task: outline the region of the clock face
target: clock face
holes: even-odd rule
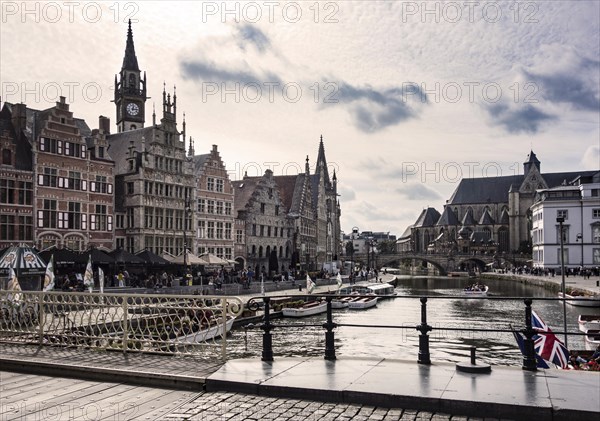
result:
[[[128,103],[126,109],[128,114],[134,116],[138,115],[138,114],[140,110],[138,105],[134,103]]]

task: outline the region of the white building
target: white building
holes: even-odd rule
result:
[[[589,177],[579,177],[567,184],[547,189],[538,190],[536,199],[531,208],[531,230],[533,249],[533,267],[559,269],[561,265],[560,254],[560,228],[556,218],[564,218],[563,230],[564,263],[566,268],[588,268],[600,266],[600,171]]]

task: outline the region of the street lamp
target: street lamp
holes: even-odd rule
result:
[[[187,246],[188,248],[187,239],[188,217],[191,212],[191,208],[190,201],[186,188],[186,193],[184,205],[184,216],[183,233],[184,245],[183,243],[184,249],[184,278],[187,286],[189,286],[189,274],[187,254]]]
[[[564,335],[565,335],[564,340],[565,347],[568,349],[567,329],[566,304],[566,296],[565,277],[564,254],[564,246],[563,229],[564,217],[557,217],[555,222],[559,223],[560,250],[561,270],[561,283],[562,287],[563,309]]]
[[[355,266],[354,257],[355,250],[354,243],[355,235],[358,236],[359,230],[359,228],[355,226],[352,230],[352,235],[351,239],[352,247],[352,253],[351,269],[350,282],[353,283],[354,279]]]

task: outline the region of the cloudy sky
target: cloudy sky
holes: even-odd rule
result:
[[[319,138],[323,134],[328,162],[338,175],[343,229],[387,231],[398,235],[415,220],[423,207],[432,206],[441,211],[461,177],[481,177],[522,173],[522,164],[531,148],[536,152],[545,173],[600,168],[600,1],[507,2],[485,1],[430,2],[414,1],[232,2],[21,2],[3,1],[0,31],[0,73],[2,101],[25,102],[29,107],[43,109],[53,105],[59,94],[67,97],[73,111],[94,129],[99,115],[110,116],[114,128],[113,81],[122,64],[128,19],[132,18],[135,47],[140,68],[146,71],[150,98],[146,104],[147,125],[155,102],[159,111],[163,82],[171,92],[176,84],[179,119],[186,113],[187,132],[194,140],[196,153],[206,153],[217,143],[232,178],[261,174],[270,167],[277,174],[291,174],[303,169],[306,155],[315,163]]]

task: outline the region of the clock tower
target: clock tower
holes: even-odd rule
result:
[[[146,94],[146,77],[145,72],[142,80],[135,52],[131,24],[129,20],[125,53],[121,70],[119,75],[115,75],[115,95],[114,100],[116,107],[116,117],[118,132],[121,132],[138,129],[144,127],[145,117],[145,102],[148,98]]]

